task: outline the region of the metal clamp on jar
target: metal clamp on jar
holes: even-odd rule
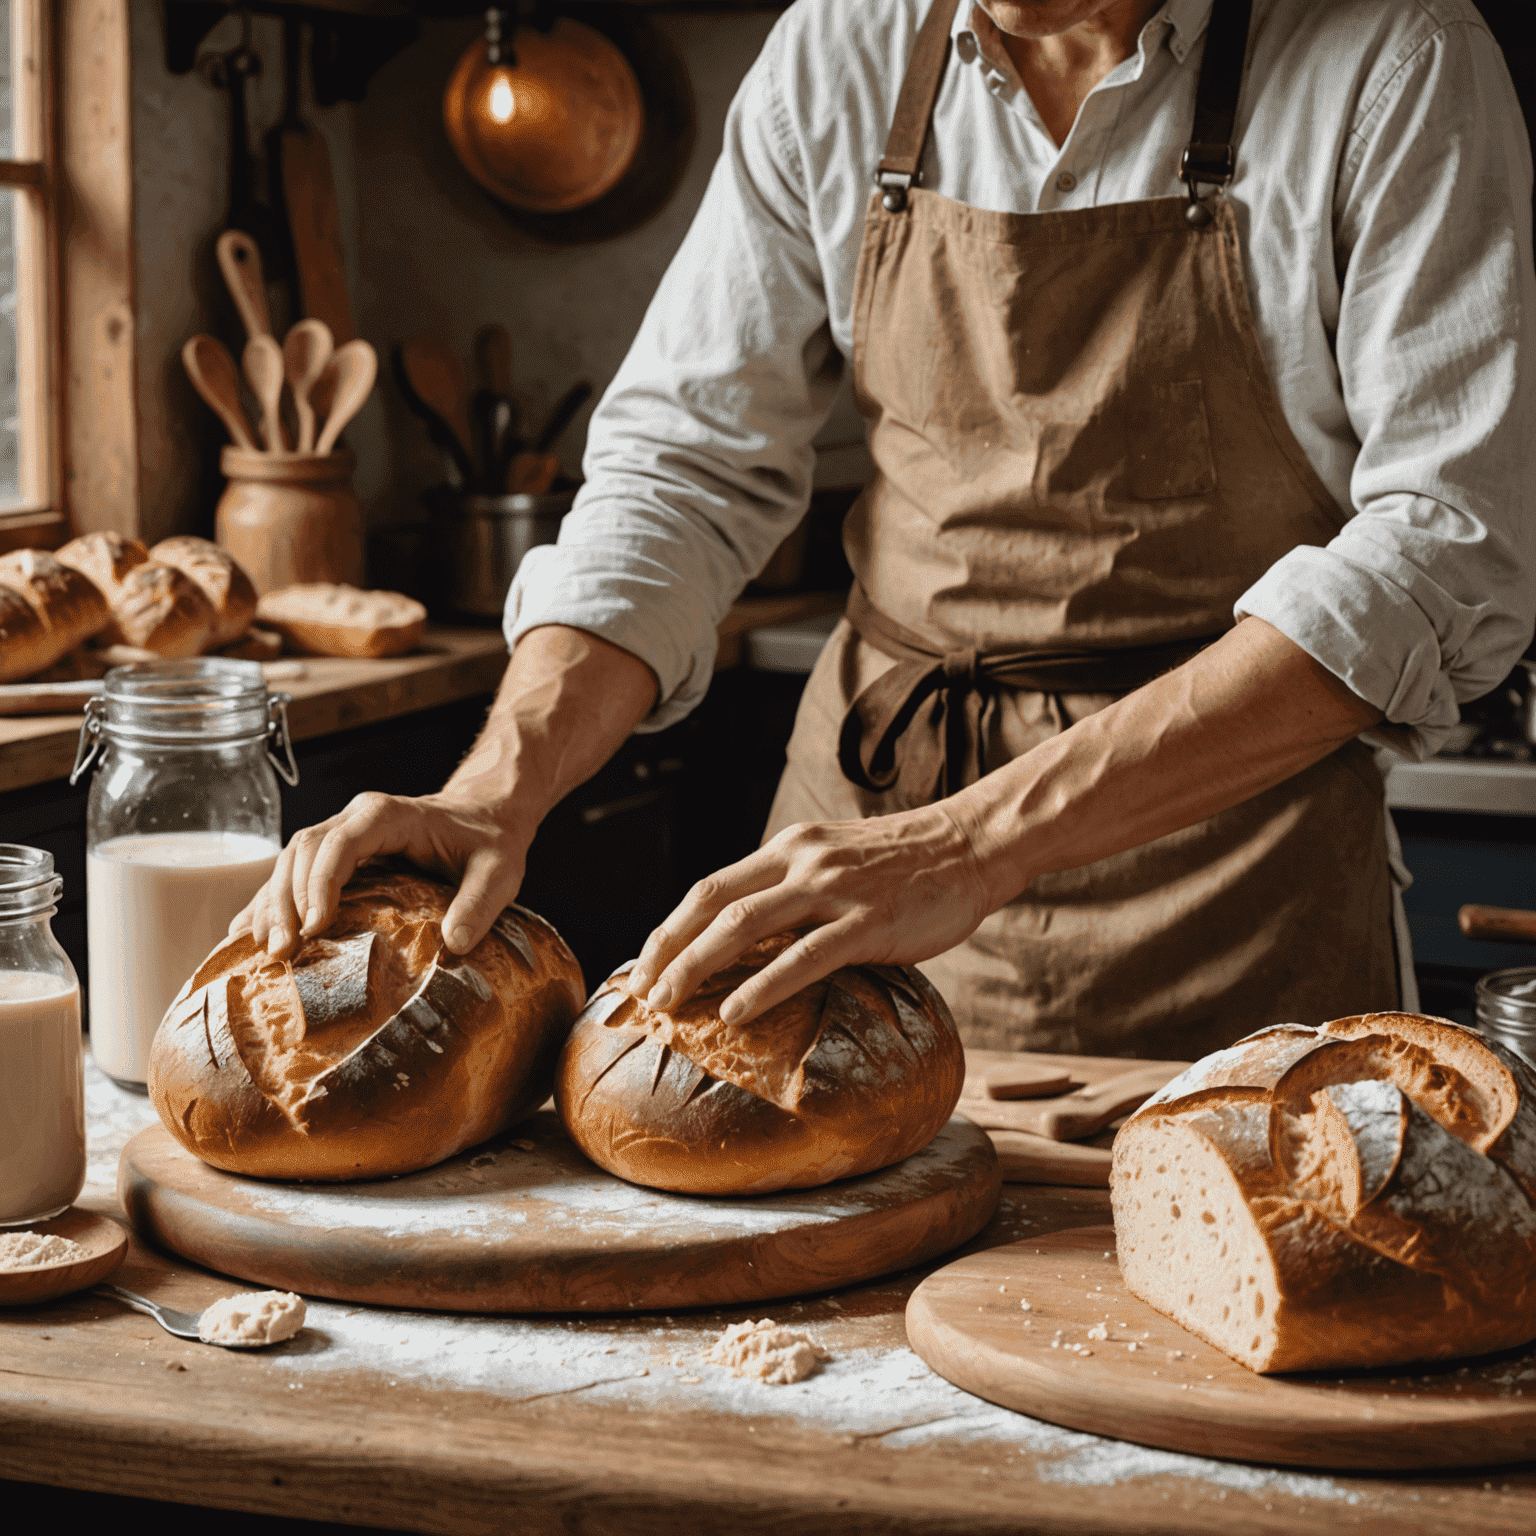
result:
[[[269,694],[258,663],[207,658],[126,666],[107,673],[103,693],[87,708],[71,783],[96,764],[87,810],[87,938],[91,1043],[97,1064],[120,1085],[144,1092],[150,1043],[169,1004],[271,872],[281,847],[281,812],[277,776],[294,785],[299,779],[287,728],[288,694]]]

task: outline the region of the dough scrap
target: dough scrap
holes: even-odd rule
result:
[[[304,1325],[307,1310],[304,1301],[296,1294],[270,1290],[258,1293],[243,1293],[219,1299],[204,1310],[199,1321],[199,1337],[204,1343],[220,1344],[267,1345],[283,1341],[295,1335]]]
[[[792,1384],[808,1378],[834,1356],[803,1334],[782,1327],[769,1318],[730,1325],[703,1357],[709,1363],[723,1367],[744,1378],[774,1385]]]

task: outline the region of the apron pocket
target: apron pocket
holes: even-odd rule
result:
[[[1209,494],[1216,486],[1202,380],[1198,378],[1156,385],[1144,400],[1133,421],[1132,496],[1139,500],[1162,500]]]

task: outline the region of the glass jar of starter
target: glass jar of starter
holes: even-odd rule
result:
[[[63,882],[55,873],[51,853],[20,845],[0,843],[0,1228],[35,1224],[63,1213],[79,1195],[85,1177],[85,1130],[80,995],[76,973],[50,928]]]
[[[96,764],[87,807],[87,944],[91,1049],[96,1062],[118,1085],[144,1092],[151,1041],[171,1001],[272,871],[282,843],[278,774],[294,785],[299,776],[287,730],[288,694],[268,693],[259,663],[226,659],[203,658],[122,666],[107,673],[103,692],[88,704],[71,783]]]
[[[1536,967],[1512,967],[1487,974],[1478,981],[1476,988],[1477,1026],[1480,1032],[1506,1046],[1536,1068]]]

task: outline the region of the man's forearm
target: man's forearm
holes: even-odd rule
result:
[[[630,653],[583,630],[553,624],[530,631],[519,639],[482,734],[442,791],[443,799],[488,807],[530,833],[557,802],[603,766],[655,704],[658,682],[648,666]]]
[[[1252,797],[1318,762],[1383,716],[1263,620],[1247,619],[1190,662],[1072,727],[945,802],[976,850],[990,906],[1001,906],[1041,874],[1075,868],[1181,829]]]

